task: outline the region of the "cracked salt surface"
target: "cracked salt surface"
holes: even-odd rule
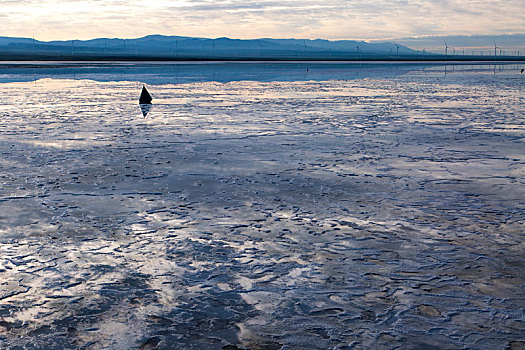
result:
[[[348,80],[189,82],[168,85],[169,75],[150,88],[155,103],[144,119],[136,101],[142,83],[131,74],[112,82],[55,78],[0,84],[0,348],[4,349],[168,349],[173,348],[196,349],[394,349],[519,349],[525,347],[524,150],[525,80],[516,65],[493,68],[489,66],[459,66],[445,75],[443,66],[410,69],[410,64],[397,74],[367,76],[367,66],[355,68]]]

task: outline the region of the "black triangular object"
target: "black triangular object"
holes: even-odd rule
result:
[[[145,87],[144,85],[139,99],[139,104],[151,104],[152,98],[151,96]]]

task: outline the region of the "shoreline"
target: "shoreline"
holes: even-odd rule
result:
[[[66,57],[62,56],[30,56],[25,55],[6,57],[0,53],[0,62],[47,62],[51,61],[64,62],[171,62],[175,63],[182,62],[239,62],[255,63],[260,62],[269,63],[291,63],[295,62],[302,63],[353,63],[364,62],[409,63],[413,62],[420,63],[443,63],[456,62],[460,63],[483,62],[525,62],[525,56],[505,56],[501,57],[493,56],[466,56],[450,58],[443,56],[421,57],[402,56],[398,57],[386,57],[376,56],[356,58],[314,58],[280,57],[271,58],[263,57],[194,57],[190,56],[180,57],[150,56],[152,57],[128,56],[113,56],[109,57],[93,56]]]
[[[490,65],[497,64],[501,65],[521,63],[525,63],[525,58],[518,60],[383,60],[385,59],[377,60],[210,60],[127,60],[123,59],[113,60],[71,60],[61,59],[9,60],[0,60],[0,69],[19,68],[46,68],[83,67],[88,64],[111,67],[126,66],[137,64],[162,65],[198,65],[221,64],[284,64],[288,65],[293,64],[323,64],[344,65],[348,64],[379,65],[383,64],[388,65],[409,65],[413,64],[436,65]]]

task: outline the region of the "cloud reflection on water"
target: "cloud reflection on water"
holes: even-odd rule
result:
[[[137,114],[136,98],[140,79],[108,82],[61,80],[3,84],[2,104],[9,106],[0,112],[2,186],[0,190],[0,278],[0,346],[113,348],[150,347],[221,348],[229,344],[254,349],[288,347],[325,349],[338,346],[377,347],[499,348],[520,340],[522,313],[521,205],[523,169],[522,117],[525,111],[518,92],[522,76],[509,70],[497,76],[473,71],[445,75],[438,69],[346,80],[281,82],[234,81],[155,85],[155,112],[145,118]]]

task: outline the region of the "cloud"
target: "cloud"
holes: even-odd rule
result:
[[[372,2],[365,0],[326,0],[322,2],[310,0],[258,0],[251,2],[236,0],[152,0],[145,2],[118,0],[90,0],[70,1],[0,0],[3,10],[0,25],[0,36],[32,36],[34,32],[38,38],[43,40],[76,38],[83,39],[98,37],[133,37],[156,33],[175,35],[214,37],[226,36],[236,38],[273,37],[292,37],[342,39],[366,39],[432,35],[469,34],[495,34],[511,32],[525,32],[525,2],[518,0],[497,1],[488,0],[379,0]]]

